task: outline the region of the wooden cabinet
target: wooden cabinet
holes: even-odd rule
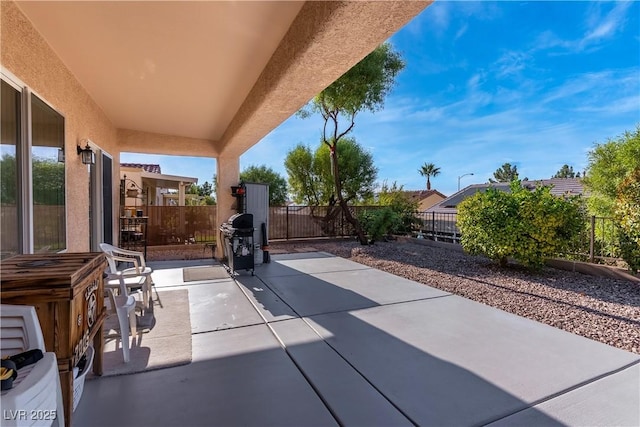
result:
[[[103,253],[64,253],[62,254],[42,254],[18,255],[2,261],[0,265],[1,271],[0,283],[1,289],[0,299],[3,304],[35,305],[44,337],[46,350],[56,352],[64,402],[66,424],[71,425],[73,398],[73,368],[84,354],[92,341],[95,349],[93,368],[94,374],[102,375],[103,336],[102,331],[105,316],[103,272],[107,263]]]

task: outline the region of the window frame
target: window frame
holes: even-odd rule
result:
[[[35,243],[34,236],[33,173],[33,165],[32,150],[33,146],[32,123],[32,112],[31,97],[34,96],[55,112],[60,115],[63,121],[64,133],[62,148],[66,155],[67,125],[66,116],[53,105],[4,67],[0,67],[0,79],[15,89],[20,93],[20,136],[16,150],[16,167],[18,171],[18,225],[20,229],[18,247],[21,254],[33,254]],[[65,157],[64,167],[65,181],[64,213],[65,219],[64,251],[68,246],[68,205],[67,166]]]

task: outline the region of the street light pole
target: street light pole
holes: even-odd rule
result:
[[[475,174],[473,173],[468,173],[464,174],[460,176],[458,176],[458,191],[460,191],[460,182],[461,178],[466,176],[473,175]]]

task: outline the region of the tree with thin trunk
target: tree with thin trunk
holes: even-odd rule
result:
[[[319,113],[323,120],[322,137],[322,142],[328,146],[335,189],[335,197],[347,221],[353,226],[361,244],[368,244],[368,240],[362,227],[352,213],[347,200],[343,193],[341,174],[339,166],[337,145],[354,129],[356,115],[363,110],[374,112],[380,110],[383,106],[385,98],[390,91],[400,70],[404,69],[404,63],[399,54],[394,51],[389,43],[384,43],[369,54],[361,61],[312,99],[307,107],[302,109],[298,114],[303,118],[308,117],[313,113]],[[347,125],[340,126],[344,119]]]
[[[431,190],[430,177],[434,177],[440,174],[440,168],[435,166],[435,164],[431,163],[424,163],[418,171],[422,177],[426,177],[427,190]]]

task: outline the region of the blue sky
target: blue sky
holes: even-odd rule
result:
[[[430,162],[441,168],[441,174],[432,179],[432,187],[448,196],[456,191],[459,175],[474,173],[461,179],[461,186],[484,182],[505,162],[517,165],[521,178],[537,179],[550,178],[565,162],[581,172],[588,163],[587,153],[594,146],[640,125],[640,2],[440,2],[436,1],[389,40],[407,63],[381,112],[359,114],[352,134],[360,144],[370,151],[379,170],[378,181],[396,182],[408,190],[427,188],[418,170],[423,163]],[[303,119],[293,116],[281,124],[241,157],[241,170],[250,165],[266,165],[287,177],[283,164],[287,152],[300,143],[316,148],[319,143],[322,123],[318,117]],[[123,155],[121,160],[161,164],[163,173],[198,177],[200,183],[211,181],[215,168],[215,159]]]

